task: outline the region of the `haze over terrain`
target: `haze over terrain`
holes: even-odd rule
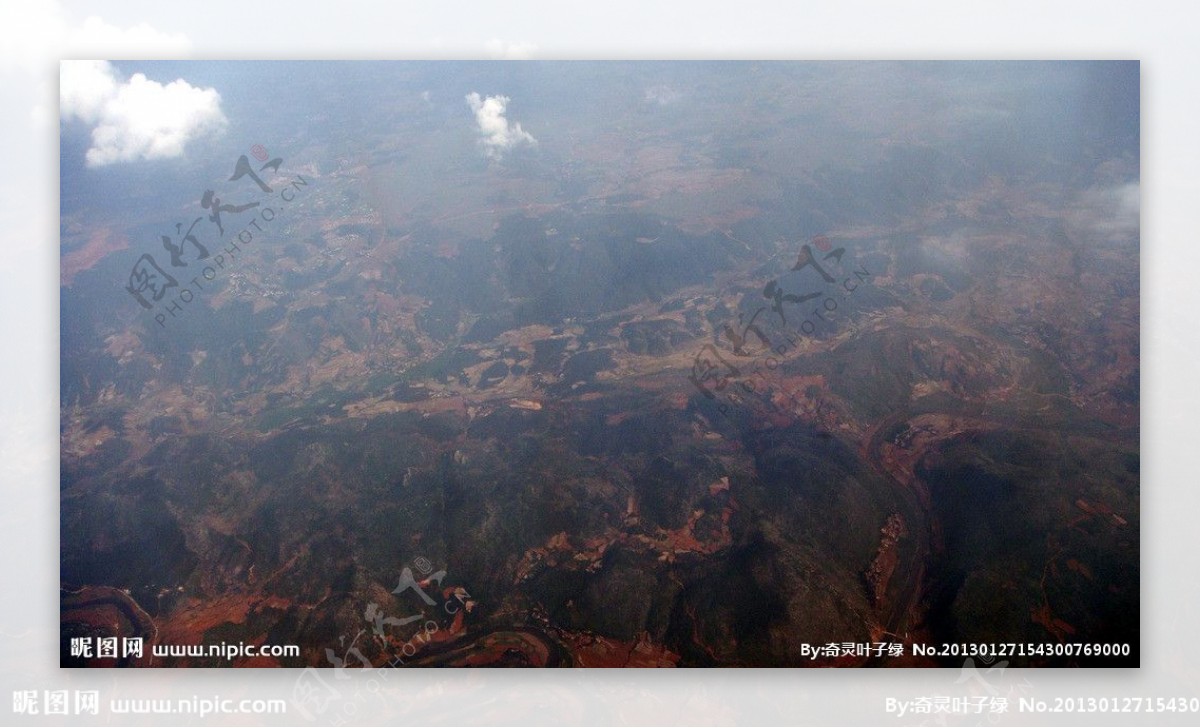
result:
[[[297,658],[142,658],[125,664],[199,666],[463,665],[901,666],[962,664],[960,659],[913,656],[915,643],[1129,643],[1125,657],[1016,656],[1010,665],[1137,665],[1139,649],[1139,71],[1137,63],[560,63],[67,63],[63,64],[61,155],[61,559],[63,665],[110,663],[70,655],[71,636],[140,635],[162,644],[297,643]],[[833,642],[902,643],[903,654],[810,658],[804,648]]]

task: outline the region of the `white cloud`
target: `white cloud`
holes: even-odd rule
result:
[[[192,44],[185,34],[160,31],[144,22],[125,28],[112,25],[95,16],[88,17],[81,23],[72,23],[59,2],[49,0],[36,3],[0,3],[0,74],[5,74],[6,92],[16,91],[31,108],[28,117],[37,131],[55,133],[54,88],[46,73],[58,66],[59,59],[119,57],[126,60],[175,58],[191,54]]]
[[[646,101],[655,103],[661,106],[673,104],[681,98],[680,92],[666,85],[656,85],[645,90],[645,97]]]
[[[62,9],[54,2],[36,3],[0,3],[0,71],[10,73],[18,71],[24,74],[33,74],[42,69],[45,60],[54,51],[61,50],[61,39],[66,23]]]
[[[89,57],[119,57],[123,59],[157,59],[178,57],[192,52],[192,43],[184,34],[159,31],[145,22],[126,28],[113,25],[96,16],[87,17],[81,24],[71,24],[60,2],[49,1],[34,3],[0,3],[0,72],[19,70],[26,73],[41,73],[51,59]]]
[[[1140,227],[1140,182],[1132,182],[1106,187],[1094,187],[1081,193],[1071,208],[1067,211],[1066,220],[1068,230],[1076,235],[1078,239],[1099,244],[1118,244],[1132,242],[1138,238]]]
[[[107,23],[99,17],[90,16],[78,27],[68,27],[65,32],[65,42],[68,49],[94,57],[141,58],[145,59],[174,57],[190,53],[192,44],[185,34],[162,32],[144,22],[127,28],[122,28]]]
[[[537,48],[536,44],[525,42],[507,42],[494,38],[484,43],[485,49],[492,58],[507,60],[526,60],[531,59]]]
[[[60,68],[60,114],[64,119],[78,118],[91,125],[98,121],[107,101],[117,94],[117,80],[109,63],[105,61],[65,61]]]
[[[466,100],[475,115],[481,137],[481,143],[486,154],[493,159],[499,160],[507,150],[524,143],[532,145],[536,144],[536,139],[530,134],[524,131],[519,123],[510,123],[505,117],[506,108],[510,99],[506,96],[489,96],[483,99],[476,91],[466,95]]]
[[[227,121],[220,107],[220,96],[214,88],[196,88],[181,78],[165,85],[137,73],[127,80],[122,80],[107,61],[63,61],[60,74],[60,114],[64,120],[79,119],[92,126],[92,145],[86,153],[88,166],[98,166],[141,159],[181,157],[189,140],[224,130]]]

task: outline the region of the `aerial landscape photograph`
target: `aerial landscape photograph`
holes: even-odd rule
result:
[[[431,667],[956,667],[967,658],[1017,667],[1137,667],[1140,663],[1140,69],[1137,61],[958,62],[640,61],[63,61],[60,71],[59,664],[64,667],[412,668]]]

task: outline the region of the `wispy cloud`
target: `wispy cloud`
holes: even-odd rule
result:
[[[1118,244],[1136,241],[1140,228],[1140,185],[1137,181],[1123,184],[1103,187],[1094,187],[1081,193],[1067,213],[1066,220],[1068,229],[1084,240],[1100,244]]]
[[[672,104],[679,100],[682,96],[680,92],[666,85],[656,85],[646,89],[644,94],[646,101],[655,103],[661,106],[664,106]]]
[[[490,56],[497,59],[510,60],[526,60],[532,58],[537,49],[536,44],[525,42],[509,42],[494,38],[485,42],[485,49]]]
[[[510,123],[505,115],[510,98],[506,96],[489,96],[484,98],[475,92],[466,95],[466,101],[474,113],[481,137],[481,144],[486,154],[492,159],[499,160],[510,149],[522,144],[536,145],[536,139],[530,134],[522,129],[520,123],[514,122]]]
[[[165,58],[190,53],[193,44],[184,34],[160,31],[144,22],[125,28],[112,25],[95,15],[84,20],[81,26],[65,28],[65,41],[68,48],[84,50],[91,56],[130,58],[131,50],[140,58]]]

